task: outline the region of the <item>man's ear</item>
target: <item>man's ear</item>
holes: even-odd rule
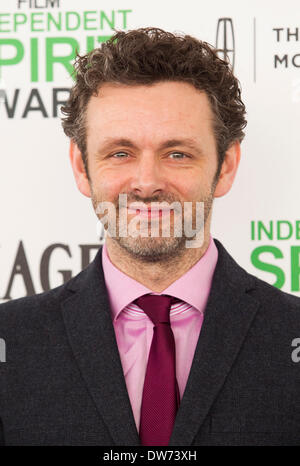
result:
[[[240,162],[241,152],[240,144],[237,140],[229,147],[225,154],[225,155],[221,170],[215,190],[214,197],[220,197],[225,195],[230,190],[234,180]]]
[[[81,152],[76,144],[71,140],[70,145],[69,155],[73,172],[77,186],[80,192],[87,197],[91,197],[91,191],[89,182],[83,161]]]

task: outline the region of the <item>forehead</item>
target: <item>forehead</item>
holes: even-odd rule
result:
[[[107,83],[101,86],[97,95],[90,98],[87,108],[86,122],[88,136],[102,135],[104,137],[111,134],[118,134],[123,136],[125,131],[127,137],[138,137],[139,135],[160,136],[166,135],[174,137],[182,133],[188,137],[200,132],[211,132],[213,116],[207,95],[203,92],[198,90],[189,83],[164,81],[150,85],[127,85]]]

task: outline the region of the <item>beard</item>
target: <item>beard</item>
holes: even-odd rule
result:
[[[109,227],[105,229],[111,238],[125,251],[136,260],[151,263],[168,261],[171,259],[180,259],[186,248],[186,242],[191,240],[200,234],[204,235],[204,229],[212,207],[216,182],[214,182],[211,187],[210,192],[196,200],[203,203],[202,219],[200,229],[196,222],[196,202],[192,202],[192,208],[188,217],[184,218],[184,215],[178,216],[175,208],[169,218],[170,229],[167,232],[167,236],[163,236],[166,229],[162,217],[154,218],[156,234],[153,238],[151,229],[151,235],[143,236],[151,221],[146,218],[141,218],[139,224],[139,233],[136,237],[126,233],[127,231],[127,221],[124,222],[125,209],[119,206],[119,199],[113,202],[115,209],[116,230],[112,236]],[[181,212],[184,213],[184,204],[176,199],[171,195],[167,194],[150,198],[141,198],[130,194],[126,196],[128,206],[133,202],[144,203],[148,205],[152,202],[166,202],[171,205],[174,202],[181,205]],[[97,213],[98,206],[105,200],[94,191],[91,184],[91,199],[96,214],[100,221],[103,215]],[[184,222],[187,218],[195,232],[194,236],[187,236],[184,226]],[[110,214],[108,214],[108,225],[111,222]]]

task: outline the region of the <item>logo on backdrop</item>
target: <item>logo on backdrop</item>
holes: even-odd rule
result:
[[[108,6],[104,9],[101,8],[90,10],[84,2],[83,9],[71,10],[66,9],[59,0],[16,0],[14,9],[5,13],[0,13],[0,103],[1,119],[4,114],[8,119],[19,118],[23,119],[36,115],[43,118],[58,118],[61,105],[68,100],[73,74],[73,65],[77,50],[81,54],[87,53],[109,39],[116,29],[126,30],[132,9],[115,9]]]
[[[217,25],[216,40],[216,47],[218,50],[218,54],[224,61],[228,58],[230,62],[233,70],[235,59],[235,42],[234,33],[233,22],[231,18],[219,18]]]
[[[300,237],[300,220],[294,220],[290,221],[285,219],[283,220],[251,220],[250,231],[250,238],[253,243],[253,248],[251,254],[251,264],[258,270],[273,275],[273,280],[268,280],[269,283],[280,289],[288,283],[290,292],[300,292],[300,247],[299,243]],[[295,243],[290,244],[293,240]]]

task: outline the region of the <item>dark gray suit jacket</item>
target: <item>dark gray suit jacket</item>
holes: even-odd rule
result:
[[[139,440],[126,387],[112,323],[102,267],[100,247],[95,259],[88,267],[65,284],[48,292],[7,302],[0,306],[0,337],[6,341],[6,362],[0,362],[0,445],[139,445]],[[203,324],[186,388],[179,409],[169,446],[220,445],[300,445],[300,364],[292,360],[292,339],[300,337],[300,299],[279,290],[249,274],[235,262],[219,241],[215,240],[219,254]]]

